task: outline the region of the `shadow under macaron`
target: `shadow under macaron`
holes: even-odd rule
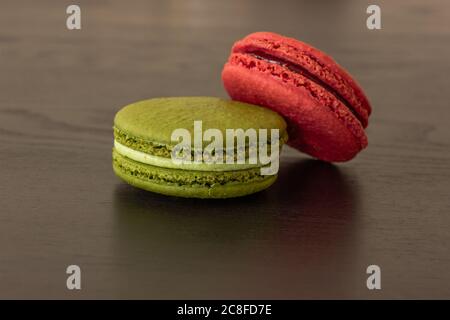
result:
[[[132,280],[141,285],[135,297],[172,298],[204,298],[213,297],[222,298],[233,297],[236,290],[242,294],[238,297],[299,297],[298,288],[289,286],[289,276],[311,282],[310,292],[321,288],[312,278],[326,286],[321,273],[328,269],[330,260],[346,268],[350,265],[358,242],[354,240],[357,235],[356,222],[359,203],[356,181],[352,181],[340,168],[324,162],[290,157],[282,159],[278,180],[266,190],[249,196],[229,199],[190,199],[169,197],[134,188],[124,183],[118,183],[113,193],[114,222],[114,247],[118,263],[132,263],[135,276],[127,277],[125,287]],[[273,286],[279,286],[279,294],[271,295],[272,291],[265,287],[259,289],[261,278],[272,282],[272,274],[279,280]],[[346,287],[345,279],[336,278],[335,288]],[[185,287],[198,288],[196,292],[185,292],[178,286],[180,282]],[[216,288],[206,285],[216,278]],[[235,276],[248,277],[244,282],[239,282]],[[141,284],[142,277],[148,277],[149,284]],[[165,279],[166,283],[155,284],[156,279]],[[232,282],[235,289],[228,288]]]
[[[158,223],[163,229],[181,232],[189,228],[193,237],[198,230],[205,237],[209,234],[217,240],[222,237],[228,241],[249,237],[258,230],[268,233],[274,232],[281,237],[286,234],[303,238],[312,230],[327,226],[327,221],[339,222],[338,225],[350,226],[356,215],[359,203],[356,181],[351,181],[347,175],[337,166],[319,160],[283,158],[277,181],[266,190],[243,197],[224,199],[202,199],[170,197],[135,188],[124,183],[117,183],[113,197],[115,213],[119,228],[134,233],[139,230],[145,232],[145,228],[156,229]],[[329,230],[327,237],[333,236],[339,230]],[[137,230],[132,230],[135,223]]]

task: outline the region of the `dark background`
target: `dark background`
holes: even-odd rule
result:
[[[218,1],[183,0],[175,1],[0,1],[0,298],[450,298],[450,110],[449,105],[450,3],[446,1]],[[374,107],[368,130],[369,147],[353,161],[335,166],[317,161],[288,148],[283,153],[279,180],[269,190],[245,198],[214,201],[170,198],[134,189],[116,178],[111,170],[112,127],[114,114],[125,104],[150,97],[206,95],[226,97],[219,75],[233,42],[251,32],[266,30],[302,39],[327,52],[352,73],[365,90]],[[366,28],[366,7],[374,2],[382,7],[382,30],[371,31]],[[76,264],[82,268],[82,290],[77,292],[66,290],[66,266]],[[366,266],[377,263],[382,270],[382,291],[369,291],[366,287]],[[82,31],[66,30],[66,7],[73,3],[81,4]]]

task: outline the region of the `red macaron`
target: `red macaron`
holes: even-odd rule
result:
[[[368,118],[371,112],[371,106],[361,88],[349,74],[330,57],[321,51],[298,40],[267,32],[258,32],[249,35],[233,45],[230,57],[224,67],[222,77],[225,88],[232,99],[267,107],[283,115],[288,124],[289,145],[316,158],[331,162],[347,161],[355,157],[368,143],[364,129],[368,124]]]

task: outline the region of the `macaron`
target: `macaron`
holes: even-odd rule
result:
[[[268,166],[267,162],[257,161],[249,162],[250,139],[245,139],[245,156],[243,161],[205,161],[193,161],[196,155],[205,156],[201,151],[206,149],[213,139],[205,139],[205,133],[209,130],[219,136],[223,136],[223,142],[216,144],[216,149],[212,153],[217,155],[221,152],[235,160],[238,153],[237,146],[233,140],[231,149],[225,142],[229,130],[240,130],[247,133],[249,129],[264,133],[277,131],[277,135],[260,135],[257,142],[272,143],[277,136],[276,144],[272,144],[279,151],[287,139],[286,123],[281,116],[269,109],[245,103],[210,97],[176,97],[144,100],[123,107],[115,116],[114,123],[113,169],[117,176],[133,186],[153,192],[171,196],[201,198],[225,198],[243,196],[260,191],[270,186],[277,179],[277,174],[264,174],[262,170]],[[183,145],[188,148],[184,155],[188,161],[180,161],[173,156],[181,152],[177,147],[182,139],[174,139],[174,134],[180,130],[191,137],[190,142]],[[199,133],[198,124],[202,125]]]
[[[289,145],[316,158],[330,162],[348,161],[353,158],[369,144],[364,130],[367,126],[371,108],[369,101],[361,88],[348,72],[325,53],[299,40],[268,32],[258,32],[249,35],[233,45],[229,58],[223,69],[222,78],[226,90],[231,98],[235,100],[267,107],[281,114],[288,124]]]

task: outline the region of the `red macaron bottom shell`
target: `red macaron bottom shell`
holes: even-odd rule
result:
[[[222,73],[222,77],[225,88],[232,99],[270,108],[283,116],[288,123],[289,145],[303,152],[321,160],[331,162],[338,162],[347,161],[355,157],[367,144],[367,139],[361,124],[352,116],[350,110],[346,115],[347,119],[353,119],[350,122],[341,117],[313,97],[305,87],[295,87],[285,83],[270,75],[259,72],[237,65],[226,63]]]

